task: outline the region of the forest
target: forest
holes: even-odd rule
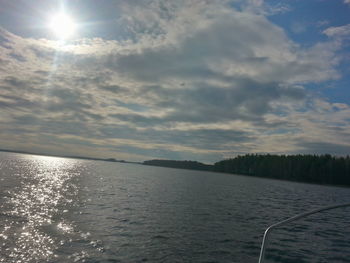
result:
[[[323,155],[282,155],[260,154],[248,154],[217,162],[213,165],[208,165],[192,161],[153,160],[144,162],[144,164],[187,169],[203,170],[228,173],[279,179],[323,184],[342,185],[350,186],[350,156],[338,157],[327,154]]]
[[[324,155],[272,155],[268,154],[264,155],[256,154],[247,154],[249,155],[239,156],[231,159],[220,161],[214,164],[214,170],[221,172],[242,174],[262,177],[266,177],[279,179],[327,184],[350,185],[350,157],[336,157],[328,154]]]

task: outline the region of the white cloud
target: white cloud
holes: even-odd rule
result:
[[[332,59],[334,47],[330,45],[317,45],[308,49],[302,49],[289,40],[281,28],[277,27],[262,16],[249,12],[240,12],[226,6],[215,7],[211,6],[203,7],[203,1],[199,1],[202,5],[185,6],[186,14],[186,19],[180,19],[183,12],[180,5],[177,10],[172,9],[174,19],[164,18],[159,14],[159,8],[147,10],[157,14],[157,25],[161,25],[161,29],[155,30],[158,42],[156,43],[147,41],[148,34],[143,33],[146,29],[133,28],[133,32],[138,31],[140,50],[138,55],[131,53],[125,56],[120,56],[114,60],[116,66],[141,78],[162,78],[162,82],[167,77],[167,73],[174,74],[181,74],[181,70],[185,72],[202,69],[201,72],[218,71],[227,77],[237,76],[250,77],[264,81],[275,80],[288,82],[321,81],[337,77],[336,73],[333,69]],[[132,13],[131,17],[136,17],[137,23],[146,26],[151,16],[143,17]],[[215,9],[215,13],[210,12]]]
[[[350,37],[350,24],[347,24],[347,25],[336,27],[330,27],[323,31],[323,33],[329,37],[334,37],[339,38]]]
[[[326,26],[330,24],[330,21],[328,20],[319,20],[321,21],[317,21],[316,24],[317,27],[322,27]]]

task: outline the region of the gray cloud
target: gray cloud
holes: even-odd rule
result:
[[[125,89],[117,85],[109,85],[105,86],[101,86],[100,89],[108,91],[114,93],[119,93],[123,91],[125,91]]]
[[[212,123],[239,119],[247,121],[260,121],[263,115],[272,110],[269,103],[278,99],[301,100],[305,98],[305,90],[291,87],[283,87],[275,83],[258,83],[249,79],[236,81],[236,86],[225,88],[221,88],[210,86],[205,83],[200,83],[191,89],[178,87],[173,89],[162,88],[161,86],[147,86],[141,89],[140,94],[147,98],[155,100],[158,107],[164,109],[168,108],[170,113],[160,116],[150,116],[140,113],[124,113],[112,114],[109,116],[125,121],[131,122],[143,126],[152,126],[159,123],[170,122]]]
[[[15,53],[10,53],[9,55],[13,58],[21,62],[25,62],[26,60],[23,56]]]

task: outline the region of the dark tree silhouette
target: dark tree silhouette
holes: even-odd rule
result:
[[[328,154],[322,155],[282,155],[260,154],[248,154],[246,155],[220,161],[213,165],[209,165],[193,161],[154,160],[146,161],[142,164],[167,167],[187,169],[212,171],[245,175],[262,177],[305,182],[324,184],[345,185],[350,186],[350,157],[336,157]]]
[[[350,185],[350,160],[349,156],[343,157],[336,157],[328,154],[324,155],[272,155],[268,154],[264,155],[252,154],[242,156],[238,156],[231,159],[220,161],[214,164],[214,170],[222,172],[239,174],[280,179],[327,184]]]

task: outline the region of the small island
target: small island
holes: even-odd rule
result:
[[[145,165],[158,166],[172,168],[188,169],[195,170],[211,170],[213,166],[211,165],[205,164],[195,161],[185,161],[167,160],[163,160],[155,159],[157,160],[153,160],[145,161],[142,163]]]

